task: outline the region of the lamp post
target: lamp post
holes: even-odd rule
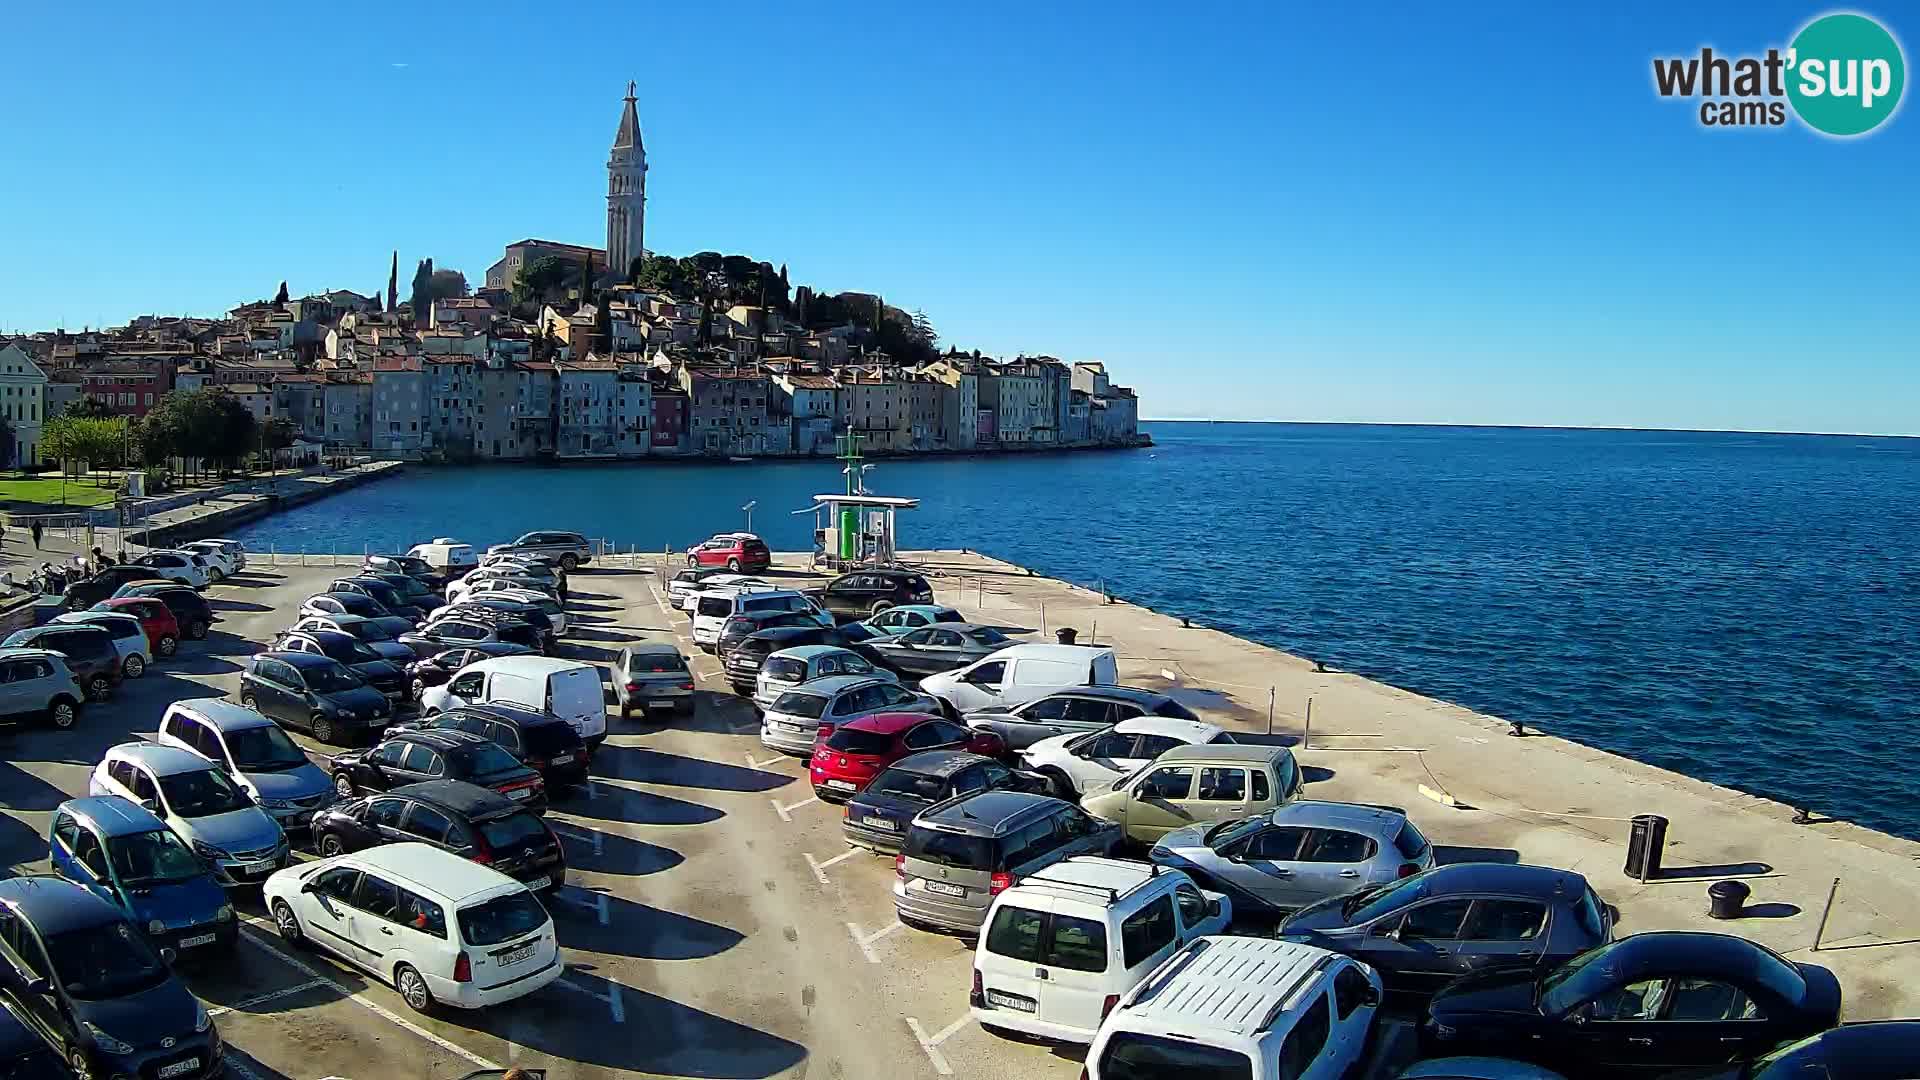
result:
[[[757,500],[751,500],[741,507],[745,515],[745,532],[752,533],[752,512],[757,505]]]

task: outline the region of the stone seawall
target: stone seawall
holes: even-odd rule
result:
[[[336,472],[318,473],[282,479],[275,490],[232,494],[159,513],[130,528],[128,535],[148,547],[172,546],[203,538],[217,536],[281,510],[308,503],[398,473],[404,466],[398,461],[377,461]]]

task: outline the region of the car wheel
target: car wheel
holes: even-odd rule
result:
[[[210,584],[220,584],[224,579],[225,575],[218,567],[210,567],[208,573]]]
[[[156,654],[161,657],[172,657],[178,649],[178,639],[172,635],[163,635],[156,644]]]
[[[145,662],[141,655],[135,654],[127,657],[123,665],[123,673],[126,678],[139,678],[144,674]]]
[[[202,640],[207,637],[209,626],[208,622],[202,619],[193,619],[187,629],[187,636],[194,640]]]
[[[394,985],[402,997],[414,1011],[425,1014],[430,1012],[434,1004],[433,998],[422,976],[409,965],[401,964],[394,972]]]
[[[697,557],[689,553],[686,560],[686,563],[689,568],[698,568],[699,563]]]
[[[356,786],[348,774],[343,772],[333,775],[333,785],[336,792],[341,798],[352,798],[356,796],[357,792]]]
[[[878,615],[894,606],[891,602],[882,600],[883,601],[876,601],[870,608],[870,617]]]
[[[49,714],[53,727],[59,730],[67,730],[72,728],[78,720],[78,708],[76,703],[65,697],[54,700],[49,709]]]
[[[96,701],[104,701],[110,696],[112,688],[111,682],[105,675],[96,675],[89,680],[86,687],[89,698]]]
[[[423,680],[416,677],[411,681],[410,688],[411,696],[414,701],[418,701],[424,693],[425,685]]]
[[[578,560],[576,556],[570,553],[566,553],[561,556],[559,563],[561,570],[565,573],[570,574],[578,567]]]
[[[726,565],[728,570],[734,573],[738,573],[742,567],[738,558],[729,558]]]
[[[323,715],[315,714],[311,719],[311,730],[315,739],[324,743],[335,744],[336,731],[332,721]]]
[[[957,710],[950,702],[943,698],[935,696],[934,699],[943,718],[957,723],[962,722]]]
[[[1077,802],[1079,795],[1070,778],[1063,772],[1057,769],[1045,769],[1040,772],[1049,782],[1053,796],[1069,802]]]
[[[304,933],[293,910],[285,900],[275,900],[271,912],[279,935],[284,942],[295,948],[303,948],[306,942]]]
[[[324,856],[334,856],[342,854],[344,850],[344,843],[337,834],[327,833],[321,837],[318,847],[320,854]]]
[[[98,1074],[94,1071],[90,1057],[82,1047],[72,1047],[68,1054],[68,1062],[73,1075],[79,1080],[96,1080]]]
[[[239,696],[239,700],[243,707],[257,710],[257,705],[255,696],[251,690],[243,689]]]

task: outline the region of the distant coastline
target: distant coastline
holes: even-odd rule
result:
[[[1428,428],[1446,430],[1546,431],[1803,436],[1833,438],[1871,438],[1920,439],[1920,433],[1813,431],[1731,428],[1646,427],[1612,425],[1518,424],[1423,421],[1382,421],[1179,418],[1143,418],[1139,424],[1189,423],[1221,425],[1397,428]]]

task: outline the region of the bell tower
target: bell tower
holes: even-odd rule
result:
[[[631,262],[644,254],[645,185],[647,168],[636,104],[636,83],[629,82],[622,115],[608,161],[607,230],[606,246],[609,269],[618,281],[627,279]]]

